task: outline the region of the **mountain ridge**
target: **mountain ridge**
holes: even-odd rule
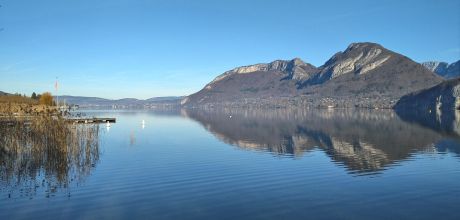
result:
[[[153,104],[176,104],[178,105],[183,96],[176,96],[158,97],[154,97],[147,99],[126,98],[118,99],[109,99],[97,97],[74,96],[67,95],[57,96],[60,101],[66,100],[66,103],[78,105],[83,106],[110,106],[114,105],[121,106],[137,106]]]
[[[267,103],[286,102],[297,105],[318,106],[353,107],[382,107],[391,108],[400,97],[415,91],[433,86],[443,81],[443,79],[418,63],[405,56],[389,50],[376,43],[363,42],[350,44],[343,52],[337,52],[320,67],[316,67],[297,58],[290,60],[276,60],[269,63],[251,65],[234,68],[218,76],[199,91],[183,99],[181,104],[185,106],[216,105],[249,105],[263,102]]]

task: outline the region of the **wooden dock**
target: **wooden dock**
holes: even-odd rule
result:
[[[73,123],[108,123],[106,122],[112,123],[116,123],[116,118],[69,118],[65,120]]]
[[[116,123],[116,118],[99,118],[93,117],[95,118],[65,118],[64,120],[70,123],[87,123],[85,124],[92,123],[108,123],[106,122],[112,123]],[[12,124],[23,123],[29,124],[30,123],[38,116],[26,116],[8,117],[4,117],[0,116],[0,123]]]

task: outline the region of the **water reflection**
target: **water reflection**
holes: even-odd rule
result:
[[[459,146],[458,135],[450,130],[439,131],[436,127],[430,128],[420,124],[405,122],[392,110],[316,110],[288,109],[265,110],[235,109],[195,110],[183,110],[182,114],[199,122],[209,131],[223,142],[247,149],[271,152],[276,155],[298,157],[313,149],[322,149],[333,161],[343,165],[352,173],[376,173],[397,162],[408,158],[415,152],[425,151],[429,152],[450,151],[458,153]]]
[[[9,198],[22,197],[32,197],[43,193],[46,197],[53,196],[60,189],[66,189],[73,183],[77,184],[82,182],[91,172],[98,162],[100,157],[99,142],[99,126],[95,125],[70,125],[63,121],[59,121],[48,118],[44,118],[39,120],[35,120],[30,123],[18,123],[12,124],[0,123],[0,180],[1,191],[8,194]]]
[[[409,122],[416,123],[435,130],[439,132],[445,133],[447,135],[453,135],[460,136],[460,110],[446,111],[443,113],[440,111],[429,111],[431,110],[423,111],[418,111],[398,110],[397,112],[400,117],[404,120]]]

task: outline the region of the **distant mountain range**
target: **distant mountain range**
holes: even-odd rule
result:
[[[70,96],[58,96],[59,102],[63,102],[65,100],[66,103],[78,105],[82,106],[95,107],[100,107],[121,106],[130,107],[150,105],[179,105],[180,100],[184,97],[180,96],[160,97],[149,98],[144,100],[132,98],[114,99],[116,100],[93,97]]]
[[[447,62],[431,61],[425,62],[421,64],[425,66],[425,67],[446,79],[452,79],[460,77],[460,59],[459,61],[449,64]]]
[[[108,99],[96,97],[73,96],[65,95],[62,96],[55,96],[55,100],[57,99],[61,103],[72,104],[81,106],[82,107],[145,107],[158,105],[165,106],[179,106],[181,101],[185,96],[178,96],[156,97],[150,98],[145,100],[132,98],[114,99]],[[12,94],[0,91],[0,96],[7,95],[12,95]]]
[[[389,50],[378,44],[367,43],[354,43],[348,46],[345,51],[336,53],[320,67],[316,67],[297,58],[290,60],[277,60],[270,63],[245,66],[230,70],[218,76],[201,90],[185,98],[181,103],[185,106],[245,106],[249,105],[264,106],[285,106],[289,105],[311,107],[352,107],[391,108],[401,97],[410,93],[431,87],[441,83],[444,79],[420,64],[402,55]]]

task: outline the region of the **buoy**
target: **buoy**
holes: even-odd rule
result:
[[[108,120],[106,126],[109,127],[111,126],[109,121]]]
[[[232,118],[232,115],[230,115],[229,118]]]

